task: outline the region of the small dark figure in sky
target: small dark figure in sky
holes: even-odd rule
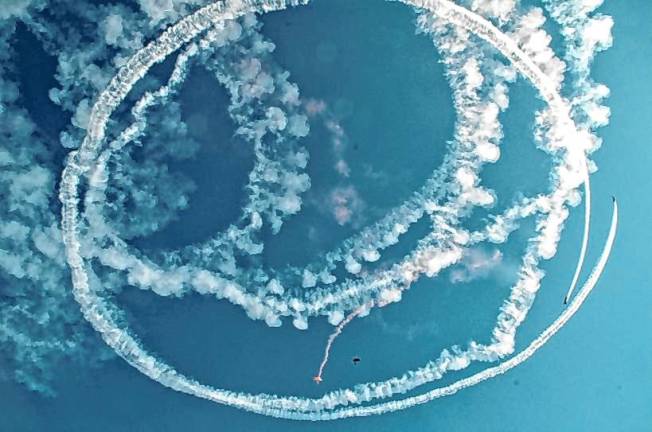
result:
[[[352,358],[352,361],[354,365],[356,365],[361,361],[360,357],[355,356],[355,357]]]

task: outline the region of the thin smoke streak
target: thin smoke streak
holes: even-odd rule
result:
[[[580,253],[574,274],[571,284],[564,299],[564,304],[567,304],[577,284],[587,252],[590,232],[591,204],[591,193],[590,182],[588,172],[588,167],[585,170],[585,177],[584,181],[585,187],[585,217],[584,215],[585,220],[583,232],[583,236]]]
[[[333,344],[335,340],[342,332],[345,326],[347,326],[353,319],[372,306],[369,304],[360,307],[352,312],[336,326],[336,329],[329,335],[326,346],[325,346],[323,358],[320,364],[317,375],[312,379],[319,383],[322,382],[323,372],[328,362],[331,349]]]

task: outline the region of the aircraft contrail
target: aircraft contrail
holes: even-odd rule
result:
[[[587,251],[589,238],[591,209],[591,193],[589,176],[588,171],[588,167],[584,163],[584,179],[585,201],[585,217],[582,243],[576,269],[570,286],[564,299],[564,304],[567,304],[577,284],[585,258]]]

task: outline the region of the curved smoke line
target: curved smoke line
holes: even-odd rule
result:
[[[454,392],[501,373],[526,359],[553,335],[577,310],[594,285],[606,261],[605,256],[598,271],[594,271],[578,295],[553,325],[558,325],[552,330],[547,330],[534,343],[535,348],[526,355],[522,353],[500,365],[446,387],[410,399],[354,408],[335,409],[341,405],[358,404],[404,392],[440,378],[446,371],[463,369],[473,360],[494,360],[512,352],[516,328],[524,319],[542,277],[536,266],[540,259],[554,255],[547,246],[554,245],[564,219],[564,204],[577,185],[571,180],[560,183],[550,196],[540,200],[548,215],[540,224],[542,228],[535,244],[525,256],[521,278],[501,310],[492,345],[484,347],[474,342],[466,352],[455,348],[452,354],[445,350],[438,360],[417,371],[412,371],[400,378],[393,378],[382,383],[371,383],[329,393],[318,399],[240,393],[209,387],[180,374],[170,366],[148,353],[128,331],[119,327],[116,321],[117,312],[100,297],[92,285],[96,278],[91,267],[84,261],[79,236],[79,188],[81,177],[94,168],[96,159],[100,153],[108,119],[136,82],[146,74],[150,67],[212,27],[228,19],[233,19],[249,12],[267,12],[305,3],[301,1],[240,1],[217,3],[203,8],[171,27],[130,59],[100,95],[91,112],[87,135],[78,151],[71,152],[62,175],[60,198],[63,205],[62,225],[68,263],[72,272],[73,292],[86,318],[116,352],[139,371],[162,384],[175,390],[220,403],[267,415],[296,419],[324,420],[354,415],[366,415],[398,409]],[[558,95],[557,86],[515,42],[487,20],[447,0],[413,1],[405,0],[406,4],[425,9],[449,23],[473,33],[488,42],[504,55],[520,73],[529,79],[547,103],[555,128],[577,135],[568,104]],[[440,240],[433,236],[399,268],[404,279],[411,282],[420,274],[435,274],[442,268],[457,260],[461,254],[460,245],[451,241],[444,247],[434,247]],[[557,144],[565,149],[563,162],[581,171],[587,198],[590,195],[585,150],[569,147],[565,141]],[[475,173],[462,166],[456,172],[459,184],[472,186],[462,190],[461,199],[482,203],[489,194],[475,187]],[[388,274],[384,279],[373,280],[383,301],[399,301],[401,290],[384,288],[394,282]],[[439,234],[457,235],[460,244],[468,244],[467,233],[448,225],[442,215],[432,215],[440,220],[443,231]],[[606,257],[613,243],[618,209],[614,206],[614,220],[606,248]],[[365,255],[370,262],[377,259],[377,251],[370,251]],[[531,210],[519,209],[515,217]],[[444,258],[440,256],[447,246],[449,250]],[[357,295],[361,292],[353,287],[350,292]],[[584,229],[588,233],[588,217]]]
[[[426,403],[439,398],[452,395],[465,388],[471,387],[496,376],[501,375],[523,363],[538,351],[542,347],[572,318],[582,305],[597,283],[605,268],[616,238],[618,223],[618,206],[614,197],[611,222],[607,238],[600,256],[586,281],[581,288],[577,295],[564,311],[523,350],[509,359],[496,366],[487,369],[443,387],[437,388],[420,395],[367,407],[345,408],[329,413],[319,413],[318,416],[299,414],[291,418],[299,420],[331,420],[381,414],[400,410]]]

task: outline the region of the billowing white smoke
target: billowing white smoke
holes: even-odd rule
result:
[[[33,390],[50,393],[51,366],[65,358],[76,358],[91,362],[102,351],[83,323],[71,295],[68,270],[63,257],[64,251],[57,212],[55,184],[59,167],[54,163],[56,152],[43,136],[22,105],[21,88],[11,79],[17,75],[11,60],[15,53],[9,40],[14,30],[14,21],[0,21],[0,146],[0,260],[0,345],[6,367],[2,373],[13,372],[14,377]]]
[[[50,90],[50,99],[71,114],[70,126],[61,135],[61,144],[67,147],[76,147],[88,123],[92,102],[126,58],[142,45],[143,39],[154,35],[161,28],[150,24],[145,14],[122,5],[101,6],[79,2],[8,1],[0,7],[0,194],[0,341],[3,355],[3,375],[13,371],[14,377],[36,391],[51,393],[52,372],[63,359],[71,359],[91,365],[97,359],[110,357],[110,352],[101,345],[84,322],[70,291],[70,274],[65,263],[55,185],[62,169],[57,144],[50,141],[23,107],[22,84],[15,81],[21,74],[14,67],[17,55],[10,41],[15,35],[17,20],[23,20],[25,27],[39,38],[48,54],[55,55],[58,61],[57,75],[58,87]],[[171,148],[161,146],[151,154],[159,156],[143,165],[134,161],[128,152],[120,153],[114,174],[123,173],[120,181],[112,183],[111,192],[115,200],[107,203],[108,218],[113,228],[126,238],[153,232],[175,216],[193,185],[166,167],[164,160],[169,156],[175,158],[191,156],[196,146],[188,139],[179,116],[178,106],[173,103],[149,121],[155,126],[149,136],[148,148],[155,147],[157,142],[174,142],[180,145]],[[57,14],[67,14],[85,25],[68,26]],[[46,4],[56,15],[41,14]],[[123,211],[127,202],[135,207],[130,212]],[[88,40],[97,40],[97,44],[87,45]],[[174,129],[165,129],[164,125],[174,125]]]
[[[569,50],[563,62],[550,48],[542,10],[521,8],[516,0],[467,2],[470,10],[447,0],[404,0],[420,10],[416,28],[430,37],[443,58],[457,116],[454,139],[443,163],[408,200],[307,266],[278,270],[239,267],[240,259],[260,254],[264,247],[261,232],[279,233],[286,219],[302,210],[302,196],[311,186],[305,171],[309,157],[300,140],[309,133],[308,117],[325,109],[315,102],[302,103],[299,89],[273,60],[274,45],[260,34],[260,25],[252,12],[265,12],[305,3],[299,0],[239,1],[211,4],[188,15],[200,2],[177,0],[139,0],[140,11],[117,7],[68,5],[68,12],[95,23],[97,45],[85,48],[77,29],[56,29],[51,23],[30,20],[30,27],[58,57],[60,88],[50,91],[50,98],[71,114],[71,125],[61,136],[62,145],[73,148],[61,179],[62,229],[74,295],[84,315],[111,348],[142,373],[175,390],[263,414],[296,419],[323,420],[397,410],[452,393],[496,375],[524,361],[570,318],[596,283],[614,239],[617,210],[605,251],[596,269],[566,312],[525,351],[497,366],[443,388],[402,401],[364,405],[413,390],[478,361],[495,362],[514,352],[516,332],[530,310],[543,276],[538,263],[555,255],[568,209],[579,202],[578,188],[584,184],[587,199],[585,235],[573,287],[586,253],[590,216],[587,156],[600,145],[593,128],[607,123],[609,110],[600,104],[609,90],[590,81],[588,73],[593,53],[610,45],[610,18],[589,16],[597,2],[546,3],[553,18],[561,24]],[[348,320],[366,315],[369,309],[401,301],[403,292],[422,276],[432,277],[460,262],[465,272],[458,279],[467,280],[500,260],[500,255],[477,255],[481,242],[504,243],[524,218],[535,218],[537,229],[522,259],[518,279],[502,306],[489,342],[449,347],[424,366],[394,378],[334,391],[315,399],[246,394],[211,388],[179,374],[170,366],[149,354],[127,329],[118,326],[120,312],[97,293],[124,282],[166,296],[182,296],[191,291],[227,300],[242,307],[248,316],[276,328],[288,316],[296,328],[306,331],[311,317],[323,315],[337,328],[327,350]],[[238,221],[205,242],[151,257],[129,245],[125,240],[152,233],[168,223],[187,203],[192,184],[166,165],[169,158],[191,157],[195,147],[173,99],[191,64],[206,66],[230,95],[229,113],[239,134],[254,150],[254,165],[246,186],[247,198]],[[2,112],[12,126],[12,142],[30,142],[30,150],[0,149],[0,162],[9,168],[0,178],[0,187],[12,194],[2,205],[5,213],[19,209],[20,220],[7,219],[0,227],[2,276],[27,281],[31,289],[50,273],[60,291],[50,293],[51,310],[62,311],[69,307],[57,220],[51,207],[55,167],[41,162],[52,159],[33,136],[33,125],[15,103],[19,94],[12,83],[4,84]],[[473,207],[493,208],[496,194],[482,185],[480,173],[484,164],[499,161],[502,130],[498,115],[509,106],[508,91],[518,72],[531,82],[547,105],[536,117],[535,139],[540,148],[551,155],[554,163],[548,193],[520,200],[475,233],[463,227]],[[418,222],[429,218],[432,228],[404,258],[389,266],[372,266]],[[15,357],[39,352],[22,338],[11,320],[4,324],[0,340],[15,344]],[[179,50],[172,76],[163,85],[145,76],[151,67]],[[336,218],[346,224],[355,194],[344,187],[334,198]],[[32,304],[17,299],[13,304],[13,318],[25,312],[35,321],[44,299],[38,296]],[[182,19],[146,46],[158,25]],[[46,353],[57,352],[60,334],[53,332]],[[121,115],[125,103],[133,104],[131,116]],[[148,139],[144,152],[132,144]],[[573,81],[563,81],[566,70],[573,71]],[[341,164],[337,171],[346,178],[348,168]],[[178,146],[160,146],[160,142],[176,141]],[[562,98],[560,92],[573,95],[569,101]],[[334,276],[343,268],[345,277]]]

